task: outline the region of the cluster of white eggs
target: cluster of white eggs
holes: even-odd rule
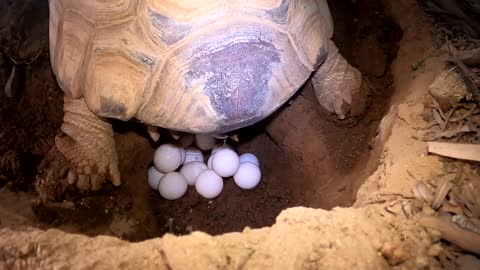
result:
[[[198,134],[194,136],[190,134],[185,134],[179,138],[179,146],[172,144],[164,144],[159,146],[155,152],[153,166],[148,169],[148,182],[151,188],[157,189],[162,197],[169,200],[175,200],[183,196],[186,192],[189,186],[194,186],[197,192],[203,197],[209,199],[217,197],[223,191],[223,178],[227,178],[232,177],[237,186],[243,189],[251,189],[258,185],[262,176],[259,167],[259,162],[256,156],[250,153],[246,153],[239,156],[229,145],[225,144],[216,145],[216,138],[206,135]],[[204,154],[201,152],[211,150],[211,153],[206,165],[204,162]],[[188,147],[194,142],[198,148]]]

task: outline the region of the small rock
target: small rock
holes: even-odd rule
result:
[[[420,256],[415,259],[415,263],[417,267],[417,269],[423,269],[427,268],[428,265],[429,267],[429,258],[425,256]]]
[[[372,245],[376,250],[380,250],[382,247],[382,243],[377,239],[373,239],[372,241]]]
[[[29,255],[33,248],[33,244],[32,243],[28,243],[24,245],[20,248],[20,251],[21,255],[25,256]]]
[[[431,216],[435,214],[436,213],[435,210],[434,211],[431,207],[427,206],[424,206],[422,209],[422,213],[428,216]]]
[[[428,256],[435,257],[439,256],[443,250],[443,247],[439,244],[438,243],[431,246],[430,247],[427,252]]]
[[[442,236],[441,232],[437,230],[429,228],[427,228],[427,230],[431,238],[432,243],[436,243],[440,241]]]
[[[383,246],[381,250],[381,254],[386,258],[389,264],[393,266],[399,264],[403,262],[407,259],[408,255],[400,244],[390,242],[386,242]]]

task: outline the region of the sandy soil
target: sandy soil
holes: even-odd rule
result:
[[[48,56],[44,53],[27,71],[26,87],[22,95],[13,99],[1,98],[1,123],[8,128],[2,131],[2,166],[0,197],[0,269],[139,269],[437,269],[466,266],[459,261],[468,260],[478,267],[478,259],[469,257],[457,247],[441,240],[438,231],[426,229],[418,224],[421,217],[434,215],[434,210],[413,196],[411,190],[415,183],[429,181],[450,172],[452,166],[463,168],[475,179],[480,179],[479,164],[455,161],[426,154],[426,143],[414,138],[420,129],[426,128],[431,120],[426,112],[432,101],[427,89],[437,75],[446,68],[443,57],[431,57],[416,71],[411,66],[440,45],[432,30],[434,26],[413,1],[403,0],[384,7],[379,0],[363,6],[358,3],[340,3],[331,8],[336,21],[348,22],[338,24],[335,40],[346,57],[365,74],[372,87],[372,103],[365,117],[348,122],[337,121],[317,108],[311,89],[307,86],[295,98],[292,103],[272,118],[240,134],[244,142],[235,146],[241,151],[255,151],[263,162],[264,179],[261,185],[251,193],[242,192],[227,182],[223,195],[212,201],[201,200],[191,191],[179,202],[166,202],[148,188],[145,179],[155,145],[147,137],[144,128],[134,123],[126,125],[116,124],[116,137],[124,183],[120,189],[106,187],[98,194],[80,194],[73,191],[66,193],[63,201],[39,203],[33,185],[36,167],[49,148],[61,120],[61,94],[48,67]],[[46,101],[38,89],[49,90]],[[398,29],[386,35],[381,29]],[[8,73],[9,65],[3,64],[3,74]],[[366,12],[354,13],[360,7]],[[28,122],[38,123],[33,128]],[[36,112],[26,111],[25,106]]]

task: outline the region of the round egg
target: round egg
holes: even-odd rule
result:
[[[214,154],[211,163],[213,171],[222,177],[230,177],[234,175],[237,171],[239,167],[239,158],[237,154],[232,150],[227,148],[220,150]]]
[[[171,172],[164,175],[161,180],[158,187],[159,192],[162,197],[168,200],[175,200],[181,197],[187,192],[188,185],[187,181],[183,175],[177,172]]]
[[[245,163],[241,163],[238,170],[233,177],[234,181],[237,185],[238,186],[243,189],[251,189],[258,185],[261,179],[261,173],[259,167],[252,163],[248,162],[243,162]]]
[[[148,183],[150,187],[156,190],[158,189],[159,183],[164,174],[160,172],[152,166],[152,167],[149,168],[147,173],[148,175]]]
[[[193,186],[195,185],[195,182],[198,175],[202,172],[208,169],[207,165],[206,165],[202,162],[196,161],[194,161],[187,164],[186,164],[181,168],[180,173],[186,178],[188,185]]]
[[[211,151],[212,156],[214,154],[220,150],[224,149],[228,149],[233,150],[233,149],[230,145],[224,144],[222,144],[224,143],[216,145]]]
[[[181,164],[184,164],[186,159],[186,150],[183,148],[180,147],[178,148],[181,154]]]
[[[212,170],[207,169],[199,174],[197,178],[195,183],[195,187],[197,191],[201,196],[205,198],[210,199],[217,197],[221,193],[223,189],[223,179]]]
[[[212,164],[213,156],[215,155],[212,154],[208,159],[207,163],[207,167],[212,170]]]
[[[239,161],[240,163],[249,162],[255,164],[257,166],[259,166],[259,162],[258,158],[254,155],[250,153],[245,153],[239,156]]]
[[[184,164],[187,164],[194,161],[204,162],[204,160],[203,153],[199,150],[195,148],[191,147],[185,149],[185,155],[186,155],[185,159]]]
[[[178,145],[181,147],[188,147],[193,144],[194,139],[194,135],[190,133],[182,133],[178,136],[180,136],[178,140]]]
[[[158,147],[155,152],[154,157],[154,165],[157,170],[162,173],[167,173],[175,171],[184,161],[184,157],[182,154],[183,149],[176,146],[172,144],[163,144]]]
[[[213,137],[209,135],[203,134],[196,134],[195,137],[195,143],[198,148],[203,151],[207,151],[213,148],[216,144],[216,138]]]

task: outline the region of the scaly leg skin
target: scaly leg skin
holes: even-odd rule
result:
[[[334,43],[330,40],[329,44],[327,60],[317,69],[312,78],[312,83],[316,97],[320,105],[330,112],[335,113],[341,119],[362,115],[365,110],[367,103],[368,89],[359,71],[348,63],[346,59],[340,54]]]
[[[41,164],[40,169],[45,171],[46,177],[40,177],[37,187],[41,187],[45,196],[58,199],[60,193],[66,190],[68,185],[74,185],[81,190],[89,190],[96,191],[100,189],[105,179],[108,179],[116,186],[120,185],[120,174],[118,168],[118,158],[116,153],[112,127],[111,125],[95,115],[88,109],[83,99],[75,99],[65,96],[64,101],[64,114],[63,123],[61,128],[62,134],[57,135],[55,139],[55,145]]]

